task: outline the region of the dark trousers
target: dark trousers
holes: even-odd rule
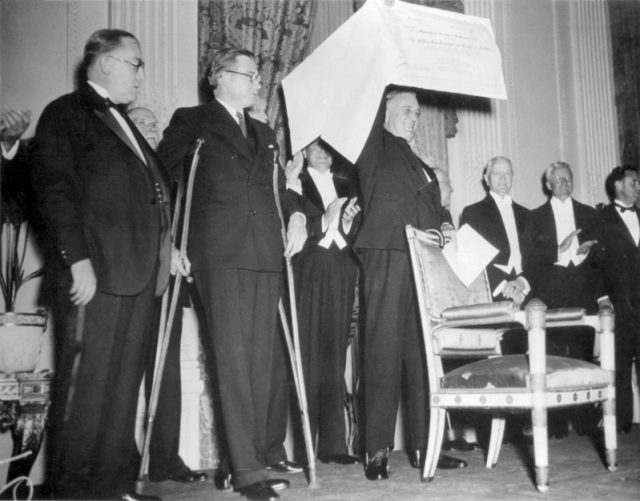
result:
[[[409,256],[402,251],[365,249],[361,252],[364,268],[365,330],[364,341],[365,439],[366,451],[371,455],[382,448],[392,448],[399,397],[402,388],[406,403],[407,445],[411,450],[424,449],[426,445],[428,390],[424,350]]]
[[[347,346],[354,300],[357,267],[349,248],[341,250],[333,245],[329,250],[319,247],[308,250],[295,261],[296,283],[301,351],[312,436],[315,440],[317,435],[317,456],[322,457],[346,453],[345,424],[345,396],[346,390],[344,378]]]
[[[77,308],[69,303],[68,283],[59,289],[57,305],[55,309],[57,354],[56,375],[52,421],[53,429],[52,465],[53,480],[57,495],[64,499],[105,499],[132,490],[137,476],[140,458],[134,438],[138,395],[146,360],[151,343],[148,326],[153,324],[155,283],[151,283],[138,295],[129,297],[108,295],[98,292],[85,308],[85,319],[80,346],[74,341],[77,312]],[[75,360],[77,360],[77,374],[71,375]]]
[[[231,269],[223,270],[197,271],[193,273],[205,316],[206,329],[213,352],[209,354],[215,364],[221,404],[226,447],[236,488],[242,488],[266,478],[268,427],[270,406],[277,393],[286,392],[285,388],[277,386],[282,379],[278,372],[285,367],[274,367],[274,358],[281,354],[281,344],[276,342],[277,324],[277,307],[282,287],[282,273]]]
[[[617,429],[623,429],[628,428],[632,425],[633,415],[632,366],[635,358],[636,375],[640,384],[640,320],[639,316],[619,314],[616,318],[615,334],[616,380],[616,409]]]

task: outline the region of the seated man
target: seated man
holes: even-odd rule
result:
[[[498,253],[487,267],[487,274],[494,301],[512,300],[521,305],[531,290],[529,283],[523,275],[522,260],[522,249],[525,226],[529,212],[526,208],[512,201],[511,192],[513,177],[513,167],[511,161],[505,157],[498,156],[488,160],[483,179],[488,192],[484,199],[464,208],[460,217],[460,226],[468,224],[497,249]],[[526,337],[519,332],[504,336],[502,344],[503,354],[522,353],[526,350]]]

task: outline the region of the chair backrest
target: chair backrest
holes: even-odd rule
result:
[[[441,245],[431,232],[426,232],[407,226],[406,231],[411,254],[414,276],[425,300],[427,312],[433,319],[439,319],[443,311],[448,308],[464,305],[482,304],[491,303],[492,299],[486,272],[481,273],[468,288],[462,282],[451,268],[443,254]]]

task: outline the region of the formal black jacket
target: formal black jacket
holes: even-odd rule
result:
[[[128,121],[147,162],[143,161],[121,127],[106,106],[105,101],[85,82],[79,90],[56,99],[45,108],[36,128],[36,159],[33,178],[39,209],[44,218],[56,253],[49,265],[62,269],[89,257],[96,273],[98,289],[105,293],[119,295],[136,295],[157,276],[158,255],[163,266],[157,281],[168,284],[168,265],[170,257],[170,243],[167,232],[162,232],[162,219],[167,221],[169,217],[169,198],[169,178],[163,167],[134,124]]]
[[[530,212],[525,228],[524,245],[522,249],[524,273],[532,287],[532,295],[542,300],[549,308],[572,307],[583,307],[591,314],[597,312],[597,300],[603,293],[602,282],[598,267],[602,257],[603,249],[599,242],[592,247],[586,259],[578,266],[570,265],[565,267],[554,264],[558,257],[558,243],[555,222],[550,201]],[[589,240],[598,240],[599,230],[597,213],[595,209],[572,199],[576,229],[582,230],[578,237],[579,244]]]
[[[626,321],[633,320],[640,328],[640,248],[634,241],[627,227],[613,204],[602,209],[599,213],[601,224],[601,241],[605,248],[604,258],[602,262],[605,289],[611,300],[616,311],[616,320],[624,318]],[[640,221],[640,215],[636,211],[636,215]]]
[[[488,194],[484,199],[464,208],[460,217],[460,226],[467,223],[499,251],[487,268],[487,273],[492,291],[504,280],[509,280],[514,278],[497,268],[493,264],[507,265],[510,258],[510,248],[507,233],[498,207],[492,196]],[[523,246],[524,232],[529,210],[513,201],[512,205],[521,255],[524,255]]]
[[[383,128],[385,100],[383,100],[370,134],[356,164],[360,180],[363,203],[363,218],[355,243],[355,248],[409,251],[404,227],[408,224],[423,230],[430,229],[440,229],[443,222],[451,222],[450,216],[441,205],[441,195],[438,181],[433,170],[416,156],[405,139],[393,135]],[[430,180],[428,183],[424,171],[428,174]]]
[[[244,138],[238,125],[221,103],[215,100],[205,105],[179,109],[175,112],[159,146],[158,154],[175,175],[181,167],[184,159],[194,150],[196,137],[205,140],[200,153],[200,161],[196,175],[188,247],[188,255],[194,271],[221,269],[241,269],[265,271],[283,271],[283,248],[281,226],[274,197],[273,182],[274,156],[277,152],[277,144],[274,133],[268,126],[245,115],[249,139]],[[290,190],[284,190],[284,176],[278,166],[279,186],[283,208],[287,214],[302,210],[301,196]]]

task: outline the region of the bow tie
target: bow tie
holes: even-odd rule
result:
[[[104,101],[105,109],[113,108],[117,110],[120,113],[124,115],[126,112],[127,104],[122,103],[118,104],[115,103],[108,98],[105,98]]]
[[[626,207],[620,204],[616,203],[615,202],[615,206],[622,212],[620,213],[624,213],[625,211],[636,212],[636,207],[633,205],[629,207]]]

